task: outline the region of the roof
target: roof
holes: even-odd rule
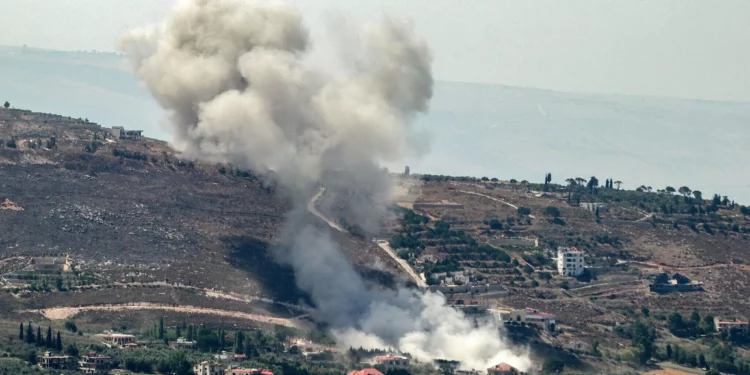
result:
[[[234,354],[233,357],[236,358],[246,358],[248,357],[244,354]]]
[[[224,372],[230,373],[251,374],[272,375],[273,375],[273,372],[269,370],[260,368],[256,369],[233,368],[232,368],[227,368]]]
[[[743,321],[719,321],[719,324],[730,325],[746,325],[750,324],[749,322]]]
[[[377,361],[389,361],[400,360],[404,360],[408,359],[406,357],[398,356],[376,356],[374,359]]]
[[[554,318],[555,316],[554,314],[539,312],[537,309],[529,308],[527,306],[526,310],[527,316],[531,316],[541,318]]]
[[[385,375],[382,373],[374,368],[365,368],[367,369],[357,370],[348,373],[348,375]]]
[[[489,369],[489,370],[502,371],[507,372],[516,370],[514,367],[506,363],[501,363],[497,365]]]

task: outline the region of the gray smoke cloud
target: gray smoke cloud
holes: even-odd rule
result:
[[[466,367],[483,368],[505,361],[523,369],[529,366],[528,356],[516,354],[500,335],[496,322],[488,321],[478,326],[449,306],[441,295],[401,287],[394,291],[368,285],[342,255],[334,240],[311,223],[308,215],[301,214],[313,191],[323,183],[350,213],[354,223],[369,231],[374,231],[388,201],[390,188],[388,176],[378,167],[381,162],[396,162],[410,151],[406,128],[414,115],[427,110],[432,93],[431,57],[426,43],[415,36],[408,24],[390,18],[364,27],[348,39],[341,66],[334,72],[317,69],[309,62],[310,40],[300,14],[284,4],[235,0],[192,0],[179,5],[162,25],[133,31],[122,37],[119,47],[131,57],[135,71],[169,116],[174,148],[184,156],[208,162],[229,163],[258,171],[272,169],[297,203],[297,210],[291,213],[276,253],[278,260],[293,266],[298,286],[309,294],[315,304],[315,317],[331,326],[341,345],[373,347],[395,347],[421,360],[443,358],[461,361]]]

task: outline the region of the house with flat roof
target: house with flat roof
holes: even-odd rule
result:
[[[750,330],[750,322],[746,321],[734,321],[722,320],[718,318],[714,318],[715,327],[717,332],[723,332],[736,331],[744,333],[748,333]]]
[[[393,355],[386,355],[384,356],[378,356],[374,357],[372,363],[376,365],[382,365],[386,370],[395,369],[399,369],[408,368],[410,360],[406,357]]]

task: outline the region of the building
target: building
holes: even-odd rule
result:
[[[90,352],[86,355],[83,355],[79,362],[79,371],[86,374],[105,375],[109,373],[111,357],[107,356],[97,356],[95,352]]]
[[[366,369],[352,371],[347,374],[349,375],[385,375],[382,373],[374,368],[364,368]]]
[[[385,355],[387,356],[376,356],[373,360],[373,364],[383,366],[386,370],[395,369],[401,369],[409,367],[409,358],[401,356]]]
[[[517,322],[521,322],[541,325],[545,329],[551,332],[555,330],[556,325],[555,316],[554,314],[544,313],[532,308],[524,308],[526,309],[513,310],[508,316],[508,321]]]
[[[211,363],[207,361],[204,361],[200,363],[193,366],[193,370],[196,375],[224,375],[224,368],[217,364]]]
[[[519,371],[512,366],[506,363],[501,363],[491,368],[487,369],[487,375],[518,375]]]
[[[597,211],[597,209],[600,213],[604,213],[609,211],[607,204],[603,203],[587,203],[584,202],[580,203],[580,207],[581,207],[588,210],[593,213]]]
[[[737,331],[747,334],[750,330],[750,322],[746,321],[723,321],[716,317],[714,320],[716,331],[720,332]]]
[[[579,276],[585,271],[585,261],[584,252],[573,247],[569,248],[565,247],[558,247],[557,265],[559,274],[565,276]]]
[[[73,262],[72,258],[68,254],[64,258],[58,257],[36,257],[32,258],[32,263],[34,271],[62,271],[67,272],[72,271],[73,267]]]
[[[66,355],[52,355],[50,351],[46,351],[43,356],[37,356],[37,362],[40,368],[46,369],[65,370],[74,370],[76,367],[76,361],[74,357]]]
[[[256,369],[236,368],[229,367],[224,370],[224,375],[273,375],[273,372],[269,370],[260,368]]]
[[[174,349],[186,349],[195,347],[195,346],[197,342],[195,341],[189,341],[182,337],[180,337],[175,341],[169,342],[169,346]]]
[[[101,335],[102,338],[110,343],[110,344],[122,347],[129,347],[129,344],[136,344],[136,339],[134,335],[126,334],[121,334],[113,333],[111,334],[107,334]]]
[[[127,130],[121,126],[113,126],[109,131],[113,138],[117,140],[128,140],[137,141],[141,139],[143,131],[141,130]]]

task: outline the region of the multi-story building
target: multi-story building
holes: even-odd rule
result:
[[[71,370],[75,369],[76,365],[76,360],[74,357],[66,355],[52,355],[50,351],[46,351],[43,356],[38,356],[37,359],[38,366],[44,369],[67,370]]]
[[[565,276],[579,276],[585,271],[585,261],[584,252],[573,247],[569,248],[565,247],[558,247],[557,264],[559,274]]]
[[[96,355],[96,353],[91,352],[87,355],[83,355],[79,363],[79,371],[87,374],[104,375],[109,374],[110,365],[110,361],[111,357],[107,356],[102,356]]]
[[[224,367],[217,364],[211,363],[207,361],[204,361],[193,366],[193,370],[196,375],[224,375]]]

